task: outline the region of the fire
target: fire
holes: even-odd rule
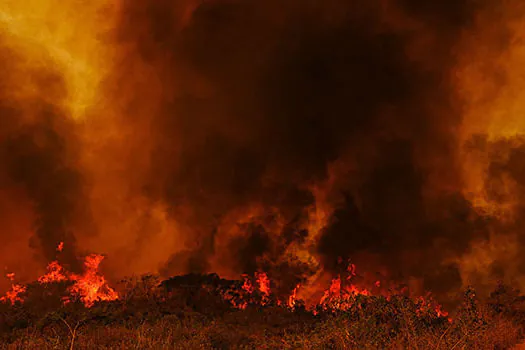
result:
[[[80,296],[80,298],[86,307],[92,307],[96,301],[110,301],[118,299],[118,293],[106,284],[108,283],[103,276],[98,273],[98,268],[104,257],[100,255],[94,254],[86,257],[84,265],[85,269],[84,274],[80,275],[71,274],[69,279],[75,282],[71,288],[69,289],[72,294]]]
[[[426,298],[421,296],[417,298],[417,302],[419,306],[418,312],[419,314],[427,312],[430,310],[436,313],[438,317],[446,317],[450,314],[447,311],[443,310],[441,305],[436,302],[430,295],[426,295],[428,296]],[[449,318],[448,318],[449,322],[453,319]]]
[[[293,290],[289,297],[288,298],[288,304],[287,302],[288,307],[293,309],[295,307],[297,299],[297,291],[299,290],[300,286],[300,284],[298,284]]]
[[[319,302],[319,306],[324,309],[331,308],[335,308],[339,310],[345,310],[349,308],[352,304],[354,298],[358,295],[370,296],[372,294],[366,289],[362,289],[352,284],[342,288],[342,282],[340,276],[336,277],[338,278],[333,279],[330,286],[324,293]]]
[[[156,29],[156,20],[150,20],[149,12],[169,15],[167,2],[141,7],[140,2],[109,1],[5,0],[0,4],[0,28],[2,28],[2,41],[25,58],[20,65],[37,65],[43,62],[54,67],[38,67],[59,72],[64,82],[64,96],[49,104],[65,109],[65,115],[76,122],[70,134],[69,128],[56,133],[68,140],[60,148],[67,151],[57,163],[69,164],[82,180],[77,200],[84,203],[89,214],[73,213],[63,224],[75,231],[75,240],[83,250],[94,251],[103,245],[106,252],[113,255],[113,273],[125,275],[127,273],[158,272],[152,270],[166,265],[166,269],[186,269],[186,263],[198,252],[213,271],[222,269],[237,276],[246,270],[235,259],[227,259],[237,251],[246,250],[241,243],[250,242],[250,246],[260,247],[265,245],[249,239],[254,235],[239,224],[262,224],[264,233],[260,238],[269,247],[258,253],[259,260],[253,259],[249,252],[244,259],[256,264],[249,272],[262,267],[258,260],[290,262],[310,272],[289,283],[289,295],[275,295],[277,292],[271,289],[279,286],[281,281],[271,281],[272,269],[245,278],[240,292],[245,299],[235,306],[244,309],[252,301],[250,298],[260,298],[260,305],[272,304],[273,299],[293,309],[300,297],[298,293],[312,296],[313,303],[324,308],[348,308],[357,295],[369,296],[382,287],[380,280],[374,286],[359,284],[354,278],[357,266],[350,264],[345,275],[335,276],[325,271],[321,254],[330,255],[331,258],[343,253],[338,250],[320,253],[320,245],[326,229],[331,227],[340,199],[334,194],[344,191],[357,194],[355,200],[356,226],[363,226],[363,236],[369,232],[368,228],[375,228],[376,214],[385,212],[385,227],[397,220],[398,207],[369,209],[379,205],[382,196],[394,198],[394,194],[379,187],[377,193],[367,194],[376,184],[375,180],[369,184],[364,180],[375,177],[375,157],[380,163],[384,151],[356,152],[369,144],[364,139],[370,139],[370,145],[384,139],[406,140],[414,154],[420,154],[426,159],[426,142],[423,148],[411,120],[401,120],[391,133],[387,120],[392,107],[392,113],[406,114],[404,104],[389,99],[373,101],[366,129],[375,130],[377,125],[386,125],[377,132],[379,136],[369,135],[363,130],[363,140],[354,140],[354,135],[339,135],[342,130],[354,130],[346,124],[339,127],[337,119],[324,126],[322,119],[315,128],[324,141],[304,149],[323,148],[325,142],[333,139],[330,152],[320,152],[314,168],[305,160],[296,170],[284,171],[281,179],[281,166],[288,163],[283,145],[283,162],[279,152],[263,152],[257,143],[258,137],[251,143],[251,133],[259,135],[259,131],[272,130],[271,135],[282,135],[267,142],[264,133],[261,139],[265,143],[279,144],[277,141],[290,139],[290,145],[297,141],[292,136],[301,135],[301,130],[294,130],[293,115],[298,110],[298,115],[304,114],[302,109],[290,104],[290,121],[277,125],[248,126],[254,116],[259,124],[276,114],[272,109],[260,108],[263,101],[282,101],[265,93],[259,96],[259,74],[274,69],[263,62],[281,62],[280,57],[261,58],[251,72],[251,56],[241,55],[243,63],[240,70],[249,79],[231,74],[224,62],[233,62],[233,59],[210,60],[209,65],[204,58],[214,57],[210,52],[199,52],[210,45],[199,45],[199,33],[206,33],[207,11],[198,14],[198,23],[192,23],[192,13],[202,2],[186,0],[177,9],[182,15],[180,27],[189,27],[188,36],[169,31],[176,17],[173,13],[168,17],[166,28]],[[491,59],[509,71],[516,70],[518,74],[510,75],[507,86],[490,99],[493,83],[485,83],[484,65],[471,67],[471,62],[483,62],[483,52],[474,51],[460,62],[467,62],[458,75],[459,84],[468,96],[460,144],[473,134],[488,131],[490,138],[513,136],[516,132],[525,130],[521,110],[524,109],[521,86],[524,74],[520,64],[525,54],[522,44],[500,56]],[[69,293],[78,297],[89,308],[97,301],[118,300],[118,294],[99,271],[103,255],[90,255],[84,259],[85,272],[78,274],[67,272],[67,266],[51,256],[46,273],[36,279],[42,284],[69,282]],[[307,188],[311,197],[296,205],[302,208],[301,215],[284,214],[279,201],[273,202],[273,194],[264,195],[267,188],[287,187],[298,179],[297,189]],[[469,156],[465,163],[465,192],[472,193],[472,201],[485,198],[481,181],[488,166]],[[45,100],[48,94],[35,87],[23,68],[13,73],[17,100],[25,102],[25,97],[36,96]],[[216,169],[230,169],[229,157],[235,164],[244,164],[245,159],[255,158],[253,176],[243,168],[215,176]],[[340,96],[354,96],[354,93],[334,94],[335,90],[351,84],[338,84],[341,87],[332,91],[326,90],[326,96],[332,96],[322,104],[334,105],[325,118],[347,103],[336,103]],[[21,301],[25,287],[14,283],[10,292],[0,300],[9,302]],[[40,180],[19,187],[45,186],[48,179],[56,178],[54,163],[45,167],[51,170]],[[217,155],[206,153],[231,144],[232,149],[223,153],[230,155],[224,161]],[[293,235],[286,234],[289,217],[300,217]],[[323,181],[318,176],[306,176],[318,168],[328,168],[328,178]],[[57,190],[41,191],[38,187],[30,197],[42,197],[40,202],[48,201],[48,194]],[[203,232],[212,232],[209,226],[221,223],[212,237],[205,237],[211,241],[200,246],[200,241],[205,241]],[[422,179],[427,178],[426,167],[416,163],[406,167],[420,170]],[[239,181],[239,189],[234,192],[244,193],[240,201],[230,191]],[[279,45],[273,43],[260,46],[272,47],[270,51],[281,54]],[[474,259],[468,259],[473,270],[484,270]],[[391,67],[397,71],[397,62],[385,62],[377,67]],[[91,229],[85,222],[92,222],[100,234],[87,234]],[[427,224],[406,227],[410,231],[427,229]],[[317,138],[317,132],[305,132],[304,140]],[[76,188],[72,193],[59,193],[60,198],[77,196]],[[291,147],[291,155],[298,156],[302,147]],[[243,184],[239,176],[253,178],[253,183]],[[264,221],[270,211],[276,219],[267,224]],[[285,71],[293,71],[283,66],[283,71],[270,77],[286,76]],[[467,263],[462,264],[463,275],[470,275]],[[208,148],[217,133],[218,146]],[[193,119],[207,122],[201,126],[192,125]],[[287,38],[287,32],[276,33],[275,38]],[[432,188],[418,188],[418,193],[432,192]],[[126,26],[128,22],[140,29],[135,32]],[[61,241],[55,251],[62,252],[65,244]],[[200,237],[194,252],[193,237]],[[29,111],[34,103],[21,103]],[[393,164],[392,169],[405,168],[403,164]],[[57,205],[58,213],[70,205]],[[317,87],[313,82],[304,81],[305,86]],[[382,118],[373,120],[377,108]],[[238,114],[243,116],[242,122],[236,122],[235,117]],[[421,155],[407,155],[407,162]],[[173,198],[182,199],[175,209]],[[443,144],[455,144],[448,136]],[[194,223],[203,222],[203,227],[193,228]],[[325,115],[312,108],[312,115]],[[382,227],[376,229],[381,233],[390,232]],[[299,90],[293,84],[286,91]],[[429,149],[435,137],[428,137]],[[484,50],[476,41],[472,46]],[[257,105],[251,116],[251,104]],[[356,114],[368,116],[368,110]],[[436,136],[440,148],[446,148]],[[302,39],[297,52],[302,53]],[[262,91],[270,90],[264,82]],[[35,207],[49,207],[39,202]],[[478,124],[479,116],[487,118]],[[291,100],[304,101],[303,96]],[[56,157],[48,154],[51,163]],[[515,29],[517,38],[522,30]],[[374,47],[370,57],[376,57]],[[425,129],[435,129],[432,123]],[[344,149],[334,149],[345,143]],[[179,135],[170,129],[181,130]],[[128,245],[138,241],[137,247]],[[222,121],[221,116],[232,116]],[[222,84],[222,75],[228,83]],[[512,185],[507,192],[514,193]],[[405,224],[398,231],[405,231]],[[361,145],[353,149],[353,143]]]
[[[80,274],[69,273],[56,259],[47,265],[47,273],[38,278],[38,282],[42,285],[64,282],[71,284],[66,288],[70,295],[63,298],[64,304],[70,303],[73,298],[78,298],[86,308],[90,308],[98,301],[113,301],[119,299],[119,294],[109,286],[104,276],[99,273],[99,267],[104,258],[102,255],[93,254],[86,257],[84,263],[84,272]],[[276,302],[276,305],[294,310],[300,300],[298,293],[301,287],[300,283],[295,286],[288,295],[276,295],[272,287],[272,282],[267,272],[256,272],[252,278],[247,275],[243,275],[244,280],[242,285],[237,286],[238,290],[231,290],[223,295],[224,299],[230,303],[233,307],[241,310],[245,309],[250,305],[269,306],[272,301]],[[342,279],[340,274],[332,280],[317,303],[306,308],[317,315],[320,310],[328,312],[349,310],[355,304],[357,296],[373,297],[372,293],[367,289],[350,282],[357,275],[355,265],[350,264],[347,270],[348,276]],[[428,294],[426,297],[417,297],[418,315],[427,314],[429,310],[433,312],[439,317],[447,317],[448,313]],[[0,298],[0,302],[15,304],[17,302],[23,303],[24,299],[20,296],[28,289],[20,284],[13,283],[11,289],[4,296]],[[15,273],[8,273],[7,278],[14,282]],[[375,281],[374,286],[380,288],[380,281]],[[62,242],[58,247],[63,247]]]
[[[73,284],[67,288],[72,297],[78,297],[87,308],[92,307],[98,301],[111,301],[116,300],[120,297],[115,290],[109,286],[105,278],[99,272],[99,266],[104,258],[102,255],[93,254],[86,257],[84,263],[85,270],[83,274],[68,273],[60,263],[56,260],[48,264],[47,269],[47,273],[39,277],[37,280],[40,284],[44,285],[52,283],[70,282]],[[1,303],[9,301],[13,304],[17,301],[23,302],[23,300],[19,295],[26,291],[27,287],[17,284],[13,284],[10,291],[4,297],[0,298]],[[62,241],[57,247],[57,251],[62,251],[64,245]],[[11,273],[6,275],[12,282],[14,279],[14,273]],[[71,298],[65,297],[64,303],[70,302]]]
[[[262,295],[262,299],[261,304],[264,305],[268,303],[271,290],[270,289],[270,281],[266,273],[262,272],[258,273],[256,273],[256,280],[258,284],[259,288],[259,292],[260,291]]]
[[[11,288],[8,292],[7,290],[6,296],[0,297],[0,302],[4,302],[5,303],[9,302],[13,305],[17,302],[23,302],[23,299],[19,295],[25,292],[26,292],[26,287],[22,285],[16,283],[12,283]],[[15,274],[13,273],[9,273],[5,275],[10,281],[14,282]]]
[[[48,272],[44,275],[38,278],[38,282],[42,284],[47,283],[54,283],[64,281],[66,281],[68,278],[65,276],[63,267],[60,265],[58,261],[54,261],[50,263],[49,263],[47,267]]]
[[[368,289],[351,282],[352,278],[357,276],[356,266],[350,263],[347,269],[348,276],[343,278],[339,275],[331,280],[330,285],[324,290],[319,300],[305,308],[314,314],[318,314],[321,310],[325,312],[346,311],[351,309],[354,304],[355,306],[359,296],[366,297],[385,297],[389,299],[394,295],[405,295],[407,291],[403,288],[399,289],[396,294],[394,289],[385,290],[381,290],[381,281],[375,281],[372,285],[377,289]],[[252,279],[247,275],[243,275],[244,280],[239,293],[233,293],[238,297],[232,297],[232,294],[225,295],[224,299],[230,303],[234,308],[241,309],[245,309],[250,305],[268,306],[271,299],[278,305],[294,310],[301,299],[298,296],[299,290],[303,287],[300,283],[295,286],[288,295],[276,295],[274,290],[271,289],[271,280],[268,274],[264,272],[256,272]],[[444,310],[441,305],[434,300],[430,293],[425,296],[419,296],[413,300],[418,306],[418,315],[424,315],[430,312],[441,318],[448,317],[448,312]]]
[[[254,288],[251,282],[248,278],[249,277],[245,275],[244,278],[244,282],[242,288],[243,290],[249,294],[252,294],[254,290]]]

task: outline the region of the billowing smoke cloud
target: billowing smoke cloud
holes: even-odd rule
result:
[[[338,207],[314,250],[326,268],[336,268],[339,258],[355,259],[364,252],[380,257],[369,264],[388,266],[393,272],[435,281],[447,280],[447,285],[461,283],[455,266],[442,266],[443,257],[463,252],[474,233],[479,234],[480,220],[462,195],[458,161],[458,138],[454,130],[461,124],[461,115],[450,79],[458,33],[469,26],[477,9],[464,0],[447,5],[406,1],[381,3],[329,1],[321,3],[311,2],[207,1],[194,8],[190,16],[166,0],[152,3],[126,2],[118,32],[120,46],[127,48],[116,79],[123,85],[135,84],[130,98],[156,108],[125,117],[139,135],[147,122],[147,157],[151,168],[143,176],[145,196],[167,204],[176,219],[181,220],[179,208],[190,208],[183,218],[193,230],[187,236],[194,246],[172,256],[164,271],[190,269],[213,270],[224,264],[239,273],[267,267],[265,261],[276,261],[293,244],[305,239],[309,232],[298,233],[308,219],[306,210],[317,202],[308,186],[326,180],[331,164],[342,164],[345,170],[335,175],[337,182],[329,190]],[[233,225],[235,233],[224,233],[224,217],[255,204],[267,209]],[[138,72],[147,72],[142,81],[136,82]]]
[[[6,247],[5,256],[19,259],[21,264],[26,259],[26,268],[30,267],[32,259],[24,255],[24,249],[19,249],[15,243],[21,237],[27,240],[22,244],[32,246],[38,261],[42,263],[56,258],[56,247],[61,241],[72,248],[62,258],[75,269],[77,263],[74,236],[76,214],[87,218],[88,210],[83,206],[82,177],[75,165],[75,129],[61,106],[66,97],[66,90],[60,73],[54,70],[52,62],[43,54],[40,63],[30,63],[25,60],[20,48],[0,41],[0,56],[2,60],[2,81],[0,87],[0,187],[6,195],[3,199],[10,202],[2,216],[2,223],[8,230],[2,232],[2,240]]]
[[[104,76],[96,102],[86,113],[85,122],[71,122],[56,102],[64,98],[59,74],[46,73],[45,84],[51,84],[56,97],[47,97],[31,112],[35,119],[27,125],[15,127],[17,108],[27,101],[16,101],[14,110],[2,106],[2,122],[11,127],[2,132],[2,163],[8,180],[21,186],[35,209],[38,224],[37,237],[48,258],[56,241],[77,242],[83,250],[101,250],[109,255],[108,263],[114,275],[158,271],[165,275],[194,271],[236,275],[264,269],[286,289],[305,279],[319,277],[319,271],[334,273],[350,260],[373,277],[415,283],[415,289],[430,290],[443,295],[467,282],[483,266],[470,257],[501,228],[500,217],[482,212],[468,193],[471,187],[464,146],[474,132],[464,125],[475,125],[472,107],[463,92],[467,81],[458,71],[472,59],[472,37],[487,20],[484,13],[499,13],[500,7],[488,9],[482,1],[298,1],[239,1],[235,0],[183,1],[122,1],[113,16],[113,30],[104,35],[109,73]],[[474,148],[491,159],[480,170],[480,188],[490,186],[496,199],[498,179],[509,175],[520,185],[519,147],[510,152],[507,163],[486,165],[496,159],[478,143]]]

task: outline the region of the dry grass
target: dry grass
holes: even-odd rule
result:
[[[498,320],[486,329],[458,331],[453,331],[449,328],[442,332],[428,331],[415,334],[413,329],[406,329],[392,338],[383,338],[379,336],[380,331],[354,324],[343,317],[336,317],[320,323],[310,331],[296,332],[285,329],[277,330],[266,327],[243,325],[234,325],[223,322],[201,322],[189,319],[184,322],[174,318],[168,318],[152,323],[146,323],[133,328],[120,325],[80,327],[74,339],[74,349],[251,349],[349,349],[356,348],[381,349],[509,349],[519,341],[519,329],[506,320]],[[72,342],[72,336],[65,327],[57,327],[51,333],[43,334],[29,329],[12,343],[0,345],[1,349],[69,349]]]
[[[521,311],[522,299],[508,290],[499,291],[491,301],[480,305],[472,292],[468,291],[452,323],[431,311],[425,314],[419,312],[415,303],[401,296],[390,299],[367,297],[356,300],[356,308],[343,312],[326,312],[316,316],[303,310],[291,311],[277,306],[263,307],[254,306],[242,311],[233,309],[213,298],[213,294],[192,294],[194,300],[188,306],[188,297],[175,293],[168,299],[155,293],[137,293],[135,289],[133,296],[118,302],[100,304],[91,309],[84,309],[78,303],[56,309],[55,304],[32,300],[23,305],[0,309],[0,349],[228,349],[437,349],[510,349],[522,339],[522,321],[525,315]]]

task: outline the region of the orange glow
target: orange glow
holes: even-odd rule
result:
[[[110,53],[110,48],[101,38],[113,25],[115,9],[111,7],[112,2],[103,0],[89,1],[73,0],[65,2],[56,0],[29,0],[25,1],[5,0],[0,5],[0,26],[8,32],[7,38],[15,45],[23,46],[25,51],[35,58],[44,50],[60,68],[65,77],[68,90],[68,98],[64,103],[64,107],[68,109],[74,119],[81,119],[85,117],[85,111],[96,103],[99,84],[108,70],[107,59]]]

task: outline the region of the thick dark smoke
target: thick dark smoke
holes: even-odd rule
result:
[[[60,241],[72,248],[62,256],[64,262],[76,267],[75,239],[73,233],[77,211],[82,200],[82,178],[74,163],[74,126],[60,106],[66,97],[66,90],[60,74],[53,70],[51,61],[45,61],[41,66],[25,62],[24,55],[7,46],[3,46],[0,40],[0,57],[2,61],[0,91],[0,187],[6,189],[15,187],[19,189],[17,196],[13,195],[10,200],[14,205],[22,198],[28,198],[29,205],[33,213],[32,229],[34,234],[28,244],[34,248],[38,259],[44,262],[55,259],[57,255],[56,249]],[[31,92],[24,95],[24,91]]]
[[[231,271],[244,274],[264,269],[286,289],[322,268],[333,273],[344,267],[340,262],[353,261],[361,271],[380,272],[395,281],[419,280],[423,288],[443,295],[462,284],[458,258],[470,249],[471,241],[489,238],[493,221],[475,211],[463,194],[460,129],[463,109],[453,79],[462,32],[472,27],[483,0],[434,1],[260,0],[156,1],[122,0],[115,30],[101,38],[116,54],[109,59],[110,73],[103,82],[100,104],[94,107],[85,124],[72,121],[62,103],[68,96],[67,85],[51,60],[41,59],[46,65],[28,64],[0,43],[0,186],[11,189],[32,204],[35,234],[32,244],[47,260],[55,259],[57,242],[65,241],[68,263],[75,264],[75,238],[82,241],[94,220],[101,232],[110,232],[111,249],[125,255],[123,266],[141,260],[126,250],[145,255],[152,253],[144,248],[165,222],[175,222],[179,251],[161,264],[161,273]],[[511,176],[521,185],[523,149],[512,146],[507,158],[491,165],[487,183],[497,201],[499,177]],[[334,210],[327,224],[314,239],[309,213],[324,206]],[[142,207],[159,205],[169,218],[149,221],[154,214]],[[306,247],[322,266],[316,266],[295,252]],[[32,88],[15,95],[21,76]],[[127,222],[128,216],[136,216],[137,229]],[[322,203],[315,188],[324,193],[326,203]]]
[[[354,258],[364,251],[380,258],[374,264],[388,266],[392,274],[422,278],[429,287],[440,291],[461,283],[457,269],[453,264],[443,265],[444,258],[462,253],[473,236],[484,237],[485,220],[473,211],[469,202],[460,195],[461,182],[458,172],[458,140],[454,130],[461,124],[461,112],[449,78],[455,62],[454,54],[459,34],[471,25],[480,4],[470,1],[317,1],[203,1],[184,23],[178,8],[170,0],[151,2],[126,1],[118,33],[120,44],[134,47],[134,53],[118,73],[118,80],[125,83],[138,61],[154,69],[162,87],[161,108],[147,117],[155,136],[151,156],[153,161],[146,192],[151,197],[168,203],[173,209],[190,205],[193,211],[187,220],[200,228],[195,238],[198,248],[174,256],[165,271],[190,259],[192,269],[203,270],[212,268],[205,263],[216,250],[213,237],[221,218],[233,210],[254,203],[261,203],[268,208],[281,208],[289,234],[275,240],[265,227],[256,223],[240,228],[249,233],[230,242],[230,263],[241,272],[250,272],[275,259],[292,241],[304,239],[309,233],[297,229],[304,220],[305,210],[316,201],[305,186],[327,178],[329,164],[344,163],[350,171],[337,174],[342,184],[336,190],[344,200],[323,232],[317,249],[326,267],[336,269],[338,258]]]

